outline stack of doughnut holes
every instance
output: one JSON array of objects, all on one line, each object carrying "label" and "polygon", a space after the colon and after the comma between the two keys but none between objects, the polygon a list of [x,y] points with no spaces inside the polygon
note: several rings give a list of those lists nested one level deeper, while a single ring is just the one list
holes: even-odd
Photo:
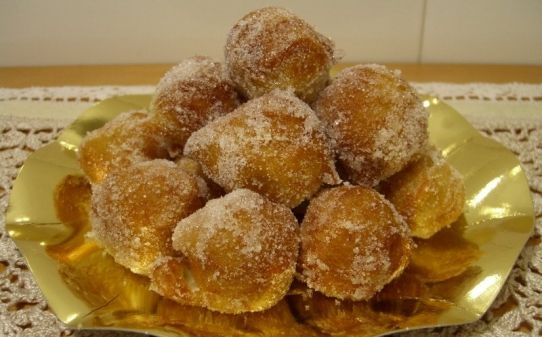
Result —
[{"label": "stack of doughnut holes", "polygon": [[456,220],[462,212],[464,189],[461,177],[428,142],[428,115],[412,87],[397,72],[380,65],[355,65],[330,78],[330,68],[337,62],[333,42],[296,15],[282,8],[267,7],[246,14],[231,29],[226,40],[224,64],[203,56],[187,58],[167,72],[158,83],[149,110],[124,112],[84,137],[78,152],[80,166],[92,186],[90,237],[121,265],[150,279],[151,290],[180,303],[232,314],[269,309],[287,295],[294,279],[321,294],[341,300],[367,301],[407,268],[416,238],[426,239]]}]

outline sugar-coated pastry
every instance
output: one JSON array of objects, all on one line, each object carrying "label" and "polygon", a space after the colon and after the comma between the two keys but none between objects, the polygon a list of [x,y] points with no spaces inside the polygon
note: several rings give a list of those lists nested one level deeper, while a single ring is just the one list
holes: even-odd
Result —
[{"label": "sugar-coated pastry", "polygon": [[157,261],[151,277],[151,289],[164,296],[183,304],[202,306],[211,310],[226,313],[238,313],[264,310],[279,302],[287,292],[294,276],[299,242],[296,219],[289,209],[282,205],[274,203],[254,192],[244,189],[238,189],[221,198],[211,200],[202,208],[178,223],[173,234],[173,248],[180,252],[180,256],[162,258]]},{"label": "sugar-coated pastry", "polygon": [[178,167],[172,162],[165,160],[154,160],[135,164],[126,169],[109,174],[101,184],[93,186],[91,218],[93,236],[118,263],[139,274],[148,274],[153,263],[158,257],[172,254],[171,237],[176,223],[204,205],[204,195],[194,177]]},{"label": "sugar-coated pastry", "polygon": [[228,192],[238,188],[247,188],[258,192],[272,200],[286,205],[291,208],[296,206],[316,192],[323,183],[334,184],[338,182],[330,148],[321,123],[309,106],[299,99],[290,91],[275,90],[270,93],[245,103],[233,112],[214,121],[192,134],[185,146],[184,154],[198,161],[202,166],[204,173]]},{"label": "sugar-coated pastry", "polygon": [[329,86],[322,91],[313,106],[318,116],[326,126],[327,131],[334,143],[338,156],[339,165],[344,171],[349,180],[357,184],[371,186],[401,170],[425,147],[428,137],[427,129],[428,121],[428,114],[423,107],[414,89],[396,73],[380,65],[357,65],[341,71]]},{"label": "sugar-coated pastry", "polygon": [[[59,275],[73,292],[98,310],[105,326],[112,322],[143,328],[164,327],[168,332],[199,336],[257,336],[264,337],[371,336],[435,324],[479,274],[480,247],[466,238],[463,213],[466,190],[461,176],[428,141],[428,114],[414,88],[398,72],[376,64],[365,64],[332,69],[340,57],[332,41],[286,8],[268,7],[251,11],[233,24],[226,38],[223,63],[202,55],[186,58],[166,72],[157,85],[147,108],[121,113],[83,138],[77,153],[82,174],[65,176],[52,193],[57,219],[70,233],[63,239],[44,248],[48,256],[58,263]],[[74,128],[100,125],[113,114],[87,117]]]},{"label": "sugar-coated pastry", "polygon": [[162,77],[157,86],[150,106],[154,114],[154,120],[165,133],[167,137],[170,153],[175,154],[181,150],[190,134],[203,126],[209,121],[226,114],[236,108],[239,103],[238,97],[233,84],[227,76],[222,64],[207,57],[195,56],[186,59],[171,69]]},{"label": "sugar-coated pastry", "polygon": [[410,227],[412,236],[422,238],[429,238],[437,232],[457,220],[462,213],[465,200],[465,190],[462,178],[458,171],[445,161],[439,151],[432,148],[419,159],[409,165],[403,170],[386,180],[383,186],[383,192],[394,205],[399,213],[403,215]]},{"label": "sugar-coated pastry", "polygon": [[331,297],[355,300],[367,300],[402,272],[408,263],[412,247],[412,241],[409,236],[408,226],[394,208],[392,204],[376,191],[367,187],[347,185],[325,190],[311,200],[300,229],[301,247],[299,265],[302,280],[311,288]]},{"label": "sugar-coated pastry", "polygon": [[225,48],[226,65],[230,76],[242,93],[248,98],[258,97],[276,88],[292,88],[299,97],[308,102],[312,101],[326,84],[329,78],[329,70],[334,62],[334,45],[332,41],[317,32],[309,24],[285,9],[273,7],[267,7],[249,13],[236,23],[229,33]]},{"label": "sugar-coated pastry", "polygon": [[163,142],[163,135],[155,126],[147,112],[128,112],[120,114],[101,127],[88,133],[83,140],[78,151],[79,165],[91,183],[100,183],[109,173],[126,168],[135,163],[158,158],[164,158],[168,155]]}]

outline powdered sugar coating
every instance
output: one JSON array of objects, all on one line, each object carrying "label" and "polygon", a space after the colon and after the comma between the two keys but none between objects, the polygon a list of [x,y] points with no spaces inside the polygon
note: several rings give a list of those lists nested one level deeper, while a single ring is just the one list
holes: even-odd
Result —
[{"label": "powdered sugar coating", "polygon": [[338,154],[338,160],[349,179],[358,184],[372,186],[402,169],[426,146],[428,137],[427,129],[428,115],[412,87],[395,73],[380,65],[358,65],[346,69],[339,73],[330,85],[322,91],[314,105],[315,111],[324,124]]},{"label": "powdered sugar coating", "polygon": [[319,291],[326,295],[342,299],[363,300],[369,299],[386,284],[399,275],[407,265],[412,247],[408,227],[391,203],[376,191],[366,187],[348,185],[332,188],[324,191],[311,201],[300,229],[301,245],[299,265],[301,277],[309,287]]},{"label": "powdered sugar coating", "polygon": [[187,216],[203,205],[202,194],[194,177],[183,171],[172,162],[165,160],[155,160],[135,164],[122,171],[111,173],[101,184],[93,186],[91,216],[93,237],[101,243],[106,251],[120,264],[139,274],[148,274],[151,266],[155,259],[161,256],[172,254],[171,237],[174,228],[178,221]]},{"label": "powdered sugar coating", "polygon": [[[286,293],[293,279],[298,252],[298,244],[297,221],[289,209],[281,205],[273,203],[256,193],[245,189],[238,189],[221,198],[209,201],[204,207],[178,223],[173,235],[173,247],[183,255],[181,259],[166,259],[158,262],[152,278],[154,290],[183,304],[203,306],[212,310],[228,313],[235,313],[264,310],[277,303]],[[165,278],[170,281],[162,282]]]},{"label": "powdered sugar coating", "polygon": [[127,168],[133,164],[147,160],[168,157],[164,141],[164,136],[156,126],[146,112],[134,111],[120,114],[108,122],[102,127],[88,133],[83,140],[78,151],[79,163],[81,168],[91,183],[100,183],[109,173]]},{"label": "powdered sugar coating", "polygon": [[452,224],[463,212],[465,201],[465,189],[462,176],[456,169],[446,162],[438,150],[431,147],[424,152],[419,159],[409,165],[403,170],[383,182],[382,191],[404,217],[411,229],[412,236],[427,239],[442,229]]},{"label": "powdered sugar coating", "polygon": [[276,88],[286,89],[291,87],[299,97],[308,102],[312,101],[327,82],[329,77],[329,70],[334,63],[333,42],[317,32],[309,24],[285,9],[274,7],[267,7],[249,13],[236,23],[229,33],[225,48],[226,65],[230,76],[242,93],[249,98],[258,97]]},{"label": "powdered sugar coating", "polygon": [[339,179],[336,173],[329,144],[321,123],[309,106],[300,100],[291,91],[275,90],[270,93],[246,103],[233,112],[210,123],[193,134],[186,143],[184,154],[200,162],[205,174],[229,192],[237,188],[248,188],[264,195],[273,201],[282,203],[292,208],[296,206],[316,192],[323,183],[332,184],[338,183]]},{"label": "powdered sugar coating", "polygon": [[233,84],[228,77],[222,64],[207,57],[195,56],[186,59],[171,69],[162,77],[157,86],[152,100],[151,107],[155,115],[154,119],[168,135],[170,150],[173,154],[181,150],[190,134],[203,126],[210,121],[231,111],[239,105],[238,97]]}]

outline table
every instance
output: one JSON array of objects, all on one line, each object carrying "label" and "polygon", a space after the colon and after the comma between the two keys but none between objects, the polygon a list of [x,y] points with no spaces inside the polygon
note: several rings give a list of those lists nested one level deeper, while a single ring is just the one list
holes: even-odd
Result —
[{"label": "table", "polygon": [[[149,64],[147,65],[102,65],[80,66],[19,67],[5,68],[0,67],[0,87],[19,88],[31,86],[44,86],[93,85],[155,85],[159,79],[173,64]],[[498,83],[520,82],[525,83],[542,83],[542,66],[520,65],[489,65],[467,64],[386,64],[391,68],[400,69],[407,80],[414,82],[432,82],[465,83],[477,82]],[[339,69],[348,65],[339,65]]]},{"label": "table", "polygon": [[[154,85],[170,65],[130,65],[0,68],[0,215],[0,335],[51,336],[65,335],[88,336],[128,336],[124,334],[74,332],[64,327],[47,308],[47,304],[36,287],[31,274],[4,229],[4,216],[12,182],[27,155],[50,141],[86,107],[111,95],[135,93],[152,93]],[[530,336],[542,332],[542,164],[542,66],[492,65],[435,65],[391,64],[390,67],[401,69],[405,78],[412,82],[416,89],[421,93],[437,96],[455,108],[483,133],[498,140],[517,154],[528,176],[537,214],[536,231],[526,246],[501,294],[488,314],[481,320],[469,325],[438,330],[406,333],[400,336]]]}]

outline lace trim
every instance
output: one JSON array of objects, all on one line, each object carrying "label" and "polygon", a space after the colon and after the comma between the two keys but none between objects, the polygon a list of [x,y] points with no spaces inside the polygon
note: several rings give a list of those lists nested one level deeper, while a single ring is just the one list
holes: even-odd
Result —
[{"label": "lace trim", "polygon": [[461,84],[439,83],[412,83],[415,88],[421,93],[438,97],[441,99],[451,101],[459,101],[463,100],[472,101],[489,101],[500,102],[504,101],[523,102],[542,102],[542,84],[533,84],[513,83],[499,84],[477,83]]},{"label": "lace trim", "polygon": [[113,96],[135,94],[151,94],[154,90],[154,86],[104,86],[98,87],[94,86],[82,87],[75,87],[35,87],[19,89],[0,88],[0,102],[5,101],[10,101],[63,102],[97,102]]},{"label": "lace trim", "polygon": [[[542,102],[542,84],[533,84],[513,83],[499,84],[479,83],[457,84],[430,82],[432,83],[411,83],[421,93],[438,97],[445,100],[497,101]],[[96,102],[112,96],[131,94],[148,94],[154,92],[154,86],[101,86],[75,87],[37,87],[17,89],[0,88],[0,101],[45,101],[68,102]]]},{"label": "lace trim", "polygon": [[[481,336],[487,337],[534,336],[542,334],[542,120],[488,120],[481,116],[476,116],[472,123],[484,134],[502,143],[517,155],[527,174],[534,201],[536,216],[535,232],[521,254],[507,282],[489,312],[480,320],[471,324],[431,330],[415,331],[400,335],[413,337],[460,336],[468,337]],[[0,336],[86,336],[115,337],[142,336],[137,334],[109,332],[85,332],[69,330],[50,312],[23,259],[6,233],[4,216],[7,206],[8,195],[18,171],[29,154],[54,139],[68,122],[64,120],[36,119],[0,116],[0,316]],[[475,84],[461,85],[437,83],[414,84],[420,92],[452,100],[462,96],[467,100],[477,100],[470,97],[485,97],[492,101],[499,101],[499,97],[515,97],[519,100],[536,104],[542,94],[542,85],[531,85],[509,84],[503,85]],[[141,86],[137,87],[84,87],[13,89],[0,89],[0,99],[26,100],[46,101],[61,98],[66,102],[91,102],[101,100],[112,95],[152,93],[153,87]]]}]

